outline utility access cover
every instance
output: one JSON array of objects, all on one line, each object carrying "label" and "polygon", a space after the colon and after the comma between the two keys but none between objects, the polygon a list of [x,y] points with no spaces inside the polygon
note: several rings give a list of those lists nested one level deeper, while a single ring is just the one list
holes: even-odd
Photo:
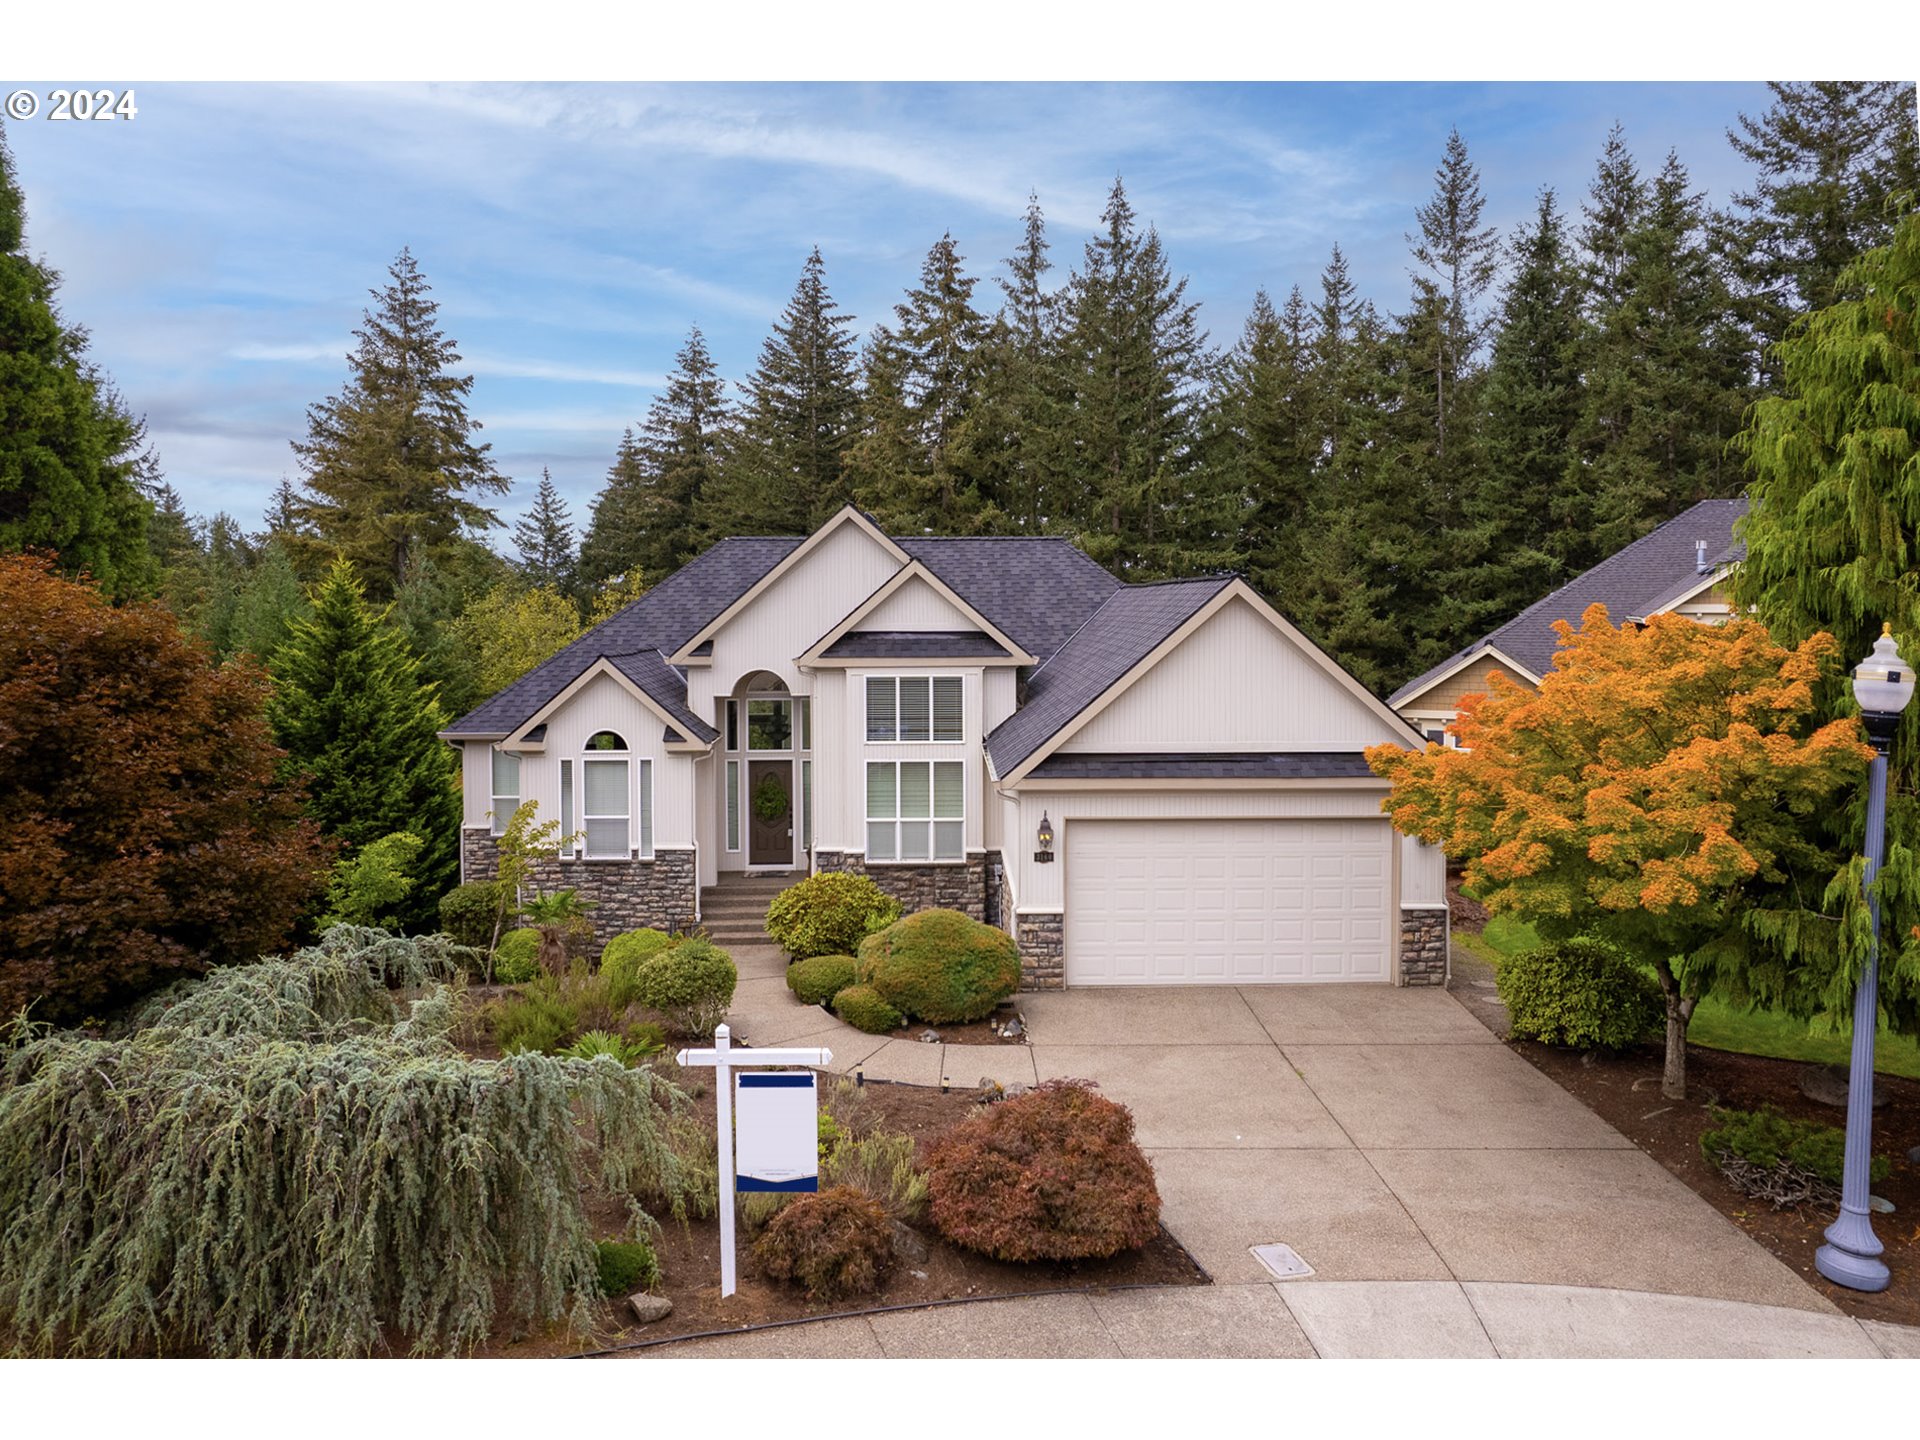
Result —
[{"label": "utility access cover", "polygon": [[1288,1279],[1314,1275],[1314,1270],[1290,1246],[1282,1243],[1272,1243],[1250,1247],[1255,1258],[1278,1279]]}]

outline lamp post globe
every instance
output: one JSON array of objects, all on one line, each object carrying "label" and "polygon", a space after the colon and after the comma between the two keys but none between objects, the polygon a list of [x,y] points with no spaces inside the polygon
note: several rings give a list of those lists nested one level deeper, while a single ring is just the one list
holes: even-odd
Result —
[{"label": "lamp post globe", "polygon": [[1825,1231],[1826,1242],[1815,1254],[1815,1269],[1832,1282],[1869,1293],[1886,1289],[1891,1276],[1880,1256],[1884,1248],[1871,1228],[1869,1185],[1874,1044],[1878,1021],[1877,952],[1880,907],[1871,887],[1884,857],[1889,752],[1903,712],[1914,696],[1914,671],[1902,657],[1887,625],[1870,653],[1853,672],[1853,688],[1874,753],[1869,774],[1863,879],[1871,923],[1868,952],[1855,995],[1840,1215]]}]

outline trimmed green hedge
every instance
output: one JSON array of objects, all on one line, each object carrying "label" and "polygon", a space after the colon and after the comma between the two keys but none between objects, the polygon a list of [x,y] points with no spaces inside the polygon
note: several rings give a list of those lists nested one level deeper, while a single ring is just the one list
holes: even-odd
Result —
[{"label": "trimmed green hedge", "polygon": [[801,1002],[807,1004],[829,1004],[839,992],[854,984],[856,979],[856,960],[850,955],[823,955],[795,962],[787,970],[787,985]]},{"label": "trimmed green hedge", "polygon": [[935,909],[912,914],[861,943],[857,977],[904,1014],[931,1025],[981,1019],[1018,988],[1021,967],[1016,942],[1005,932],[953,910]]},{"label": "trimmed green hedge", "polygon": [[615,936],[604,946],[599,963],[600,973],[607,979],[611,1003],[622,1009],[637,998],[637,975],[639,967],[645,960],[675,944],[674,937],[658,929],[640,929]]},{"label": "trimmed green hedge", "polygon": [[1577,937],[1514,954],[1501,963],[1495,976],[1499,995],[1510,1016],[1510,1036],[1571,1048],[1625,1049],[1645,1039],[1664,1024],[1665,1005],[1657,982],[1620,949],[1595,937]]},{"label": "trimmed green hedge", "polygon": [[886,1034],[904,1024],[905,1017],[877,993],[871,986],[857,984],[841,989],[834,998],[832,1008],[839,1018],[858,1029],[870,1034]]},{"label": "trimmed green hedge", "polygon": [[711,1036],[729,1008],[737,985],[738,971],[728,952],[703,936],[692,937],[641,962],[634,975],[635,997],[640,1003],[663,1013],[677,1032],[700,1038]]},{"label": "trimmed green hedge", "polygon": [[823,872],[806,878],[777,895],[768,908],[766,932],[794,959],[853,953],[866,936],[900,918],[901,905],[865,876],[838,872]]}]

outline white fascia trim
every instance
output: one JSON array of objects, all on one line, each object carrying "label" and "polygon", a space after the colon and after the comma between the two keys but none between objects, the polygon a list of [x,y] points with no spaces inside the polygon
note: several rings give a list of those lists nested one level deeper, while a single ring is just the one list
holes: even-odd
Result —
[{"label": "white fascia trim", "polygon": [[1724,580],[1736,567],[1732,565],[1723,565],[1700,577],[1697,583],[1666,600],[1657,607],[1642,614],[1630,614],[1627,618],[1631,623],[1643,624],[1655,615],[1669,613]]},{"label": "white fascia trim", "polygon": [[672,665],[711,665],[711,657],[696,656],[691,653],[699,645],[713,638],[738,614],[753,603],[773,584],[833,533],[846,524],[853,523],[878,543],[903,567],[912,563],[912,558],[857,508],[850,504],[845,506],[771,568],[744,593],[687,640],[666,662]]},{"label": "white fascia trim", "polygon": [[[602,655],[557,695],[501,742],[501,748],[539,754],[539,749],[524,746],[524,738],[528,732],[548,719],[595,679],[604,676],[610,677],[662,723],[663,727],[683,732],[683,723],[670,714],[644,690],[633,682],[608,659]],[[710,743],[688,737],[677,743],[668,743],[665,748],[671,753],[706,754],[711,748]]]}]

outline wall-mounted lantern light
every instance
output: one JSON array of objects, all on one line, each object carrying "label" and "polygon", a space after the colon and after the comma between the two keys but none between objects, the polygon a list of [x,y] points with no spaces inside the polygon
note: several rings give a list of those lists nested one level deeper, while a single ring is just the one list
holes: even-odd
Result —
[{"label": "wall-mounted lantern light", "polygon": [[1051,863],[1054,858],[1052,849],[1055,837],[1048,814],[1044,810],[1037,834],[1038,849],[1034,857],[1036,863]]}]

